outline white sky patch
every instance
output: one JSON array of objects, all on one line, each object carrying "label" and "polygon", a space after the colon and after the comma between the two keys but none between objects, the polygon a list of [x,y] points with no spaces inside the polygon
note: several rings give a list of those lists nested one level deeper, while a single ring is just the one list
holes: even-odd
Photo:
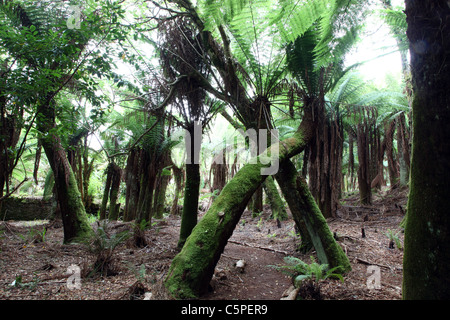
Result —
[{"label": "white sky patch", "polygon": [[[375,14],[367,18],[367,22],[366,35],[358,44],[346,58],[346,65],[348,66],[354,63],[368,61],[361,65],[358,69],[365,80],[372,81],[379,86],[383,86],[387,75],[393,75],[400,78],[402,70],[400,53],[399,53],[396,41],[391,34],[389,28],[381,19]],[[392,1],[393,6],[404,6],[404,2],[397,0]]]}]

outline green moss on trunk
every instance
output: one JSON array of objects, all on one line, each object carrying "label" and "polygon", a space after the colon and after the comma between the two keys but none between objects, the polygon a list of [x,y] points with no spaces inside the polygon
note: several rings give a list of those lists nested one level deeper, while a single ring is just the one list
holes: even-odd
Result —
[{"label": "green moss on trunk", "polygon": [[450,77],[450,64],[448,60],[450,49],[450,8],[446,1],[431,0],[427,1],[416,1],[406,0],[406,11],[408,26],[407,34],[410,41],[411,66],[414,94],[412,107],[413,111],[413,142],[410,178],[410,189],[405,230],[404,252],[403,299],[450,299],[450,196],[450,93],[449,89]]},{"label": "green moss on trunk", "polygon": [[[67,243],[75,240],[82,239],[89,237],[92,233],[92,229],[89,223],[86,213],[85,208],[82,201],[81,194],[78,188],[76,179],[72,171],[70,169],[69,178],[69,182],[67,186],[67,207],[68,209],[65,214],[62,212],[60,212],[66,216],[63,218],[64,230],[64,242]],[[67,226],[67,221],[70,221],[71,227]]]},{"label": "green moss on trunk", "polygon": [[286,209],[275,184],[275,182],[272,176],[268,176],[263,185],[271,207],[272,213],[273,218],[282,221],[288,219],[288,215],[287,214]]},{"label": "green moss on trunk", "polygon": [[292,175],[290,171],[291,165],[281,164],[279,171],[275,176],[283,194],[289,206],[293,219],[295,222],[301,238],[301,244],[299,250],[303,253],[310,251],[313,247],[312,241],[308,231],[305,224],[302,211],[304,210],[302,206],[303,202],[299,201],[301,199],[298,193],[295,176]]},{"label": "green moss on trunk", "polygon": [[309,237],[308,241],[311,241],[317,253],[318,258],[321,264],[328,264],[330,268],[337,267],[341,267],[340,272],[344,273],[351,270],[350,262],[339,245],[335,240],[331,231],[326,221],[312,195],[305,180],[299,176],[293,163],[288,159],[280,163],[280,170],[276,178],[286,187],[290,186],[290,193],[289,200],[292,204],[292,208],[294,208],[293,214],[296,222],[300,221],[305,224]]},{"label": "green moss on trunk", "polygon": [[250,199],[255,191],[266,177],[260,174],[261,165],[253,164],[255,165],[247,165],[237,173],[233,179],[226,185],[219,196],[213,203],[211,207],[202,219],[192,231],[180,253],[174,259],[165,282],[166,287],[174,297],[182,299],[196,298],[201,294],[206,292],[208,285],[214,271],[215,266],[244,209]]},{"label": "green moss on trunk", "polygon": [[[206,291],[216,265],[248,202],[256,190],[268,176],[260,174],[262,169],[270,165],[263,165],[258,160],[258,164],[246,164],[224,188],[207,212],[192,231],[180,253],[174,258],[165,281],[165,286],[171,295],[180,299],[196,298]],[[279,151],[279,160],[290,157],[302,151],[309,141],[312,134],[311,126],[314,125],[308,120],[303,121],[297,132],[293,137],[273,145],[260,156],[275,155],[274,148]]]},{"label": "green moss on trunk", "polygon": [[55,183],[56,197],[59,207],[63,224],[64,232],[64,243],[67,243],[90,236],[92,229],[88,221],[85,209],[75,176],[67,159],[65,152],[58,137],[52,136],[42,141],[44,150],[53,172]]},{"label": "green moss on trunk", "polygon": [[317,253],[319,261],[323,264],[328,264],[330,268],[339,267],[338,272],[344,273],[351,270],[350,262],[340,246],[335,240],[331,231],[325,219],[317,205],[311,193],[305,180],[299,176],[297,176],[297,186],[298,190],[305,207],[305,213],[304,220],[312,241]]}]

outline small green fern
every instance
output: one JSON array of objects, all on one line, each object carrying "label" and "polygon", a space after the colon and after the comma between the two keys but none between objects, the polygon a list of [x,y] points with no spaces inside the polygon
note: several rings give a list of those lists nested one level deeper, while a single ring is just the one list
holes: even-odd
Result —
[{"label": "small green fern", "polygon": [[113,264],[113,254],[115,249],[126,240],[130,237],[129,231],[125,231],[118,233],[114,233],[110,234],[108,231],[108,225],[105,220],[95,231],[90,238],[82,240],[89,252],[95,257],[95,261],[89,274],[91,276],[95,274],[100,274],[106,276],[115,274]]},{"label": "small green fern", "polygon": [[339,266],[329,269],[328,264],[318,264],[312,256],[310,258],[312,263],[308,264],[300,259],[292,256],[288,256],[284,258],[286,265],[269,266],[291,277],[295,287],[299,288],[305,280],[313,281],[317,285],[322,281],[329,278],[336,278],[343,282],[345,282],[341,274],[334,272],[340,268]]}]

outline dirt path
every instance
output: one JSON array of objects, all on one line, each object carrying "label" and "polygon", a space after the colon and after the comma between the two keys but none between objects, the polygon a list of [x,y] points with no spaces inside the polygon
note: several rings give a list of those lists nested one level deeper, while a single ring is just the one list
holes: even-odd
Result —
[{"label": "dirt path", "polygon": [[[179,217],[167,217],[145,233],[149,244],[143,248],[136,248],[129,242],[120,245],[114,253],[116,274],[108,277],[82,278],[80,289],[69,289],[67,283],[69,266],[76,265],[82,270],[87,269],[92,263],[93,259],[82,244],[62,245],[62,226],[55,223],[46,224],[45,242],[38,242],[33,238],[43,229],[43,225],[26,226],[13,222],[2,222],[0,226],[0,299],[48,299],[52,300],[81,299],[143,299],[145,292],[157,291],[157,285],[166,274],[172,260],[177,253],[176,244],[180,222]],[[330,228],[347,254],[352,265],[352,271],[346,275],[344,283],[334,280],[326,280],[322,286],[323,299],[377,300],[401,299],[402,260],[404,252],[399,248],[390,249],[387,235],[390,230],[397,234],[401,244],[404,238],[398,225],[404,216],[397,206],[406,204],[403,196],[380,196],[371,208],[356,206],[352,198],[345,201],[339,217],[329,221]],[[217,266],[210,293],[201,298],[207,300],[232,299],[279,300],[291,284],[289,277],[267,266],[283,263],[283,258],[288,255],[297,257],[307,262],[314,251],[301,256],[296,250],[300,240],[295,236],[294,223],[290,220],[282,223],[279,227],[276,222],[268,218],[270,213],[266,210],[260,217],[252,218],[249,212],[245,212],[222,256]],[[367,284],[369,265],[379,269],[380,288],[369,288]],[[112,233],[131,228],[130,224],[115,222],[110,225]],[[246,265],[242,273],[234,268],[237,260],[244,260]],[[362,227],[366,237],[362,238]]]}]

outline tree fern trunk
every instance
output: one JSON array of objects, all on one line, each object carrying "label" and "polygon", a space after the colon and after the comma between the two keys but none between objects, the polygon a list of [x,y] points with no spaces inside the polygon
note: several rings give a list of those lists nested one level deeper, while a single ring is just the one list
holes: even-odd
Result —
[{"label": "tree fern trunk", "polygon": [[278,172],[275,176],[291,211],[292,217],[300,234],[301,242],[300,249],[299,247],[300,252],[305,253],[309,251],[313,248],[313,244],[309,233],[304,220],[303,215],[304,209],[302,200],[300,201],[301,198],[298,193],[297,186],[295,178],[291,174],[291,167],[285,164],[281,164]]},{"label": "tree fern trunk", "polygon": [[116,220],[119,218],[119,214],[120,204],[116,204],[118,199],[121,180],[121,168],[114,163],[113,162],[112,172],[113,170],[109,199],[110,197],[109,213],[109,217],[108,215],[109,220]]},{"label": "tree fern trunk", "polygon": [[38,115],[36,121],[38,131],[46,135],[40,139],[54,176],[57,202],[59,207],[62,219],[64,231],[64,243],[88,236],[92,231],[88,221],[86,213],[76,179],[69,162],[65,151],[61,143],[60,138],[52,133],[55,127],[55,110],[54,105],[50,104],[40,106]]}]

